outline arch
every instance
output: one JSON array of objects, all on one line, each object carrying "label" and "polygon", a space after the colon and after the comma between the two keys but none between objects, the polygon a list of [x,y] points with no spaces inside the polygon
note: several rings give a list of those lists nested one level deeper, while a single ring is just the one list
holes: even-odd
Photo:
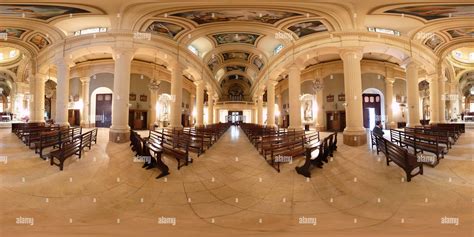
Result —
[{"label": "arch", "polygon": [[[381,108],[381,116],[382,118],[380,120],[382,124],[385,124],[386,122],[386,113],[385,109],[390,109],[392,108],[387,108],[385,107],[390,106],[385,104],[385,100],[384,95],[379,89],[370,87],[372,88],[368,88],[364,90],[363,90],[362,94],[369,93],[373,94],[377,94],[380,95],[381,101],[380,100]],[[372,129],[371,127],[370,129]]]},{"label": "arch", "polygon": [[89,114],[90,118],[90,122],[91,124],[95,124],[95,120],[96,102],[96,95],[100,93],[110,93],[113,95],[113,90],[107,87],[98,87],[92,92],[90,100],[90,110]]}]

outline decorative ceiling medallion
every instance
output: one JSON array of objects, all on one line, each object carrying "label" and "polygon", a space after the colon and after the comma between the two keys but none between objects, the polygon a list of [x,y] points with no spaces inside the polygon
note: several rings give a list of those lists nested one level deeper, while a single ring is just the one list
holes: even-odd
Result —
[{"label": "decorative ceiling medallion", "polygon": [[442,38],[435,34],[434,34],[423,43],[434,51],[440,44],[444,42],[444,40]]},{"label": "decorative ceiling medallion", "polygon": [[83,13],[91,13],[91,12],[83,9],[72,7],[63,6],[45,5],[20,4],[19,4],[7,4],[3,5],[0,5],[0,16],[9,17],[19,17],[32,18],[44,20],[48,20],[52,18],[64,15]]},{"label": "decorative ceiling medallion", "polygon": [[222,54],[222,55],[225,61],[234,59],[238,59],[246,61],[249,59],[250,54],[245,52],[226,52]]},{"label": "decorative ceiling medallion", "polygon": [[0,27],[0,34],[2,33],[6,33],[7,35],[7,37],[12,37],[21,38],[21,35],[27,31],[25,30],[16,28],[4,27]]},{"label": "decorative ceiling medallion", "polygon": [[218,45],[233,43],[248,44],[254,45],[256,41],[260,35],[256,34],[246,33],[224,33],[220,34],[215,34],[211,36],[214,38]]},{"label": "decorative ceiling medallion", "polygon": [[50,44],[50,43],[42,34],[38,33],[31,37],[29,41],[29,42],[33,43],[39,50],[41,50]]},{"label": "decorative ceiling medallion", "polygon": [[249,22],[261,23],[268,24],[273,24],[279,21],[291,17],[300,16],[304,15],[299,13],[289,12],[274,10],[255,10],[249,9],[229,10],[225,10],[222,9],[214,11],[206,10],[191,11],[175,13],[170,16],[174,16],[188,19],[193,21],[198,24],[204,24],[222,22],[230,22],[234,21]]},{"label": "decorative ceiling medallion", "polygon": [[455,38],[468,36],[469,37],[474,37],[474,28],[458,28],[460,29],[448,30],[447,29],[447,33],[454,39]]},{"label": "decorative ceiling medallion", "polygon": [[165,35],[171,38],[173,38],[180,32],[185,29],[181,26],[173,23],[160,21],[155,21],[149,25],[146,30],[146,32],[148,32],[158,34]]},{"label": "decorative ceiling medallion", "polygon": [[246,68],[247,67],[236,65],[231,65],[233,66],[228,66],[226,67],[226,71],[230,72],[231,71],[238,71],[245,72]]},{"label": "decorative ceiling medallion", "polygon": [[310,21],[306,22],[303,22],[295,24],[289,27],[288,29],[294,32],[299,38],[315,33],[323,32],[328,30],[324,24],[320,21]]},{"label": "decorative ceiling medallion", "polygon": [[432,5],[427,5],[409,6],[397,8],[385,11],[385,13],[389,13],[402,14],[414,16],[422,18],[426,20],[431,20],[450,17],[474,17],[474,5],[470,4],[442,4],[436,5]]}]

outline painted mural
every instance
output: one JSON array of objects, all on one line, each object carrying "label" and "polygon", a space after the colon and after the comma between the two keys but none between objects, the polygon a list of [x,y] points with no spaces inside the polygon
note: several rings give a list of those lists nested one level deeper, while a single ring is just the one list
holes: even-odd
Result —
[{"label": "painted mural", "polygon": [[472,37],[474,37],[474,27],[472,28],[463,28],[451,30],[448,30],[447,32],[453,39],[455,38],[467,36]]},{"label": "painted mural", "polygon": [[434,36],[432,36],[426,40],[424,44],[433,50],[442,43],[445,42],[442,39],[442,38],[435,34],[432,35]]},{"label": "painted mural", "polygon": [[0,33],[6,33],[8,37],[13,37],[20,38],[21,36],[25,31],[26,30],[15,28],[10,28],[0,27]]},{"label": "painted mural", "polygon": [[218,61],[217,58],[213,58],[209,61],[208,66],[212,72],[218,65]]},{"label": "painted mural", "polygon": [[177,24],[166,22],[159,21],[155,21],[149,25],[145,32],[147,32],[166,35],[171,38],[174,38],[177,34],[183,30],[185,29]]},{"label": "painted mural", "polygon": [[82,13],[91,13],[88,11],[83,9],[71,7],[64,6],[42,5],[18,4],[2,4],[0,7],[0,16],[11,17],[23,17],[23,13],[26,18],[32,18],[44,20],[48,20],[55,17],[63,15],[75,14]]},{"label": "painted mural", "polygon": [[260,35],[256,34],[244,33],[224,33],[222,34],[215,34],[211,36],[216,40],[216,41],[218,45],[233,43],[249,44],[254,45],[256,41]]},{"label": "painted mural", "polygon": [[413,16],[420,17],[426,20],[431,20],[449,17],[474,17],[474,5],[470,4],[444,4],[442,5],[429,5],[409,6],[398,8],[392,9],[384,12],[387,13],[392,13],[409,15]]},{"label": "painted mural", "polygon": [[29,42],[33,43],[37,48],[41,50],[42,49],[50,44],[48,40],[42,35],[38,33],[39,34],[35,34],[34,36],[30,38]]},{"label": "painted mural", "polygon": [[229,75],[228,78],[230,80],[243,80],[246,78],[241,75]]},{"label": "painted mural", "polygon": [[261,69],[264,65],[261,59],[257,58],[255,58],[253,62],[254,66],[255,65],[260,71]]},{"label": "painted mural", "polygon": [[171,14],[174,16],[188,19],[193,21],[198,24],[204,24],[222,22],[238,21],[249,22],[263,23],[268,24],[273,24],[279,21],[291,17],[300,16],[303,14],[297,13],[289,12],[273,10],[252,10],[248,9],[234,10],[222,10],[214,11],[205,10],[197,11],[190,11]]},{"label": "painted mural", "polygon": [[228,72],[231,71],[236,71],[236,70],[238,71],[245,72],[246,68],[247,67],[237,65],[233,65],[231,66],[227,66],[226,69]]},{"label": "painted mural", "polygon": [[226,52],[222,54],[222,55],[225,61],[227,60],[238,59],[244,60],[247,61],[250,55],[249,53],[243,52]]},{"label": "painted mural", "polygon": [[322,22],[318,21],[310,21],[308,22],[304,22],[298,23],[289,27],[288,29],[294,32],[299,38],[315,33],[327,31],[329,30],[326,27]]}]

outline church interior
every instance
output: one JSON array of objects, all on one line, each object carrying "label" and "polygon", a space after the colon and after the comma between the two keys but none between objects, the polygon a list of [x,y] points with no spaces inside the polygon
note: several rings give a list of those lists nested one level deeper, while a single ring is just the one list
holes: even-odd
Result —
[{"label": "church interior", "polygon": [[188,1],[176,0],[50,0],[46,1],[2,0],[0,4],[0,208],[0,236],[144,236],[153,234],[179,236],[474,236],[474,205],[474,5],[473,1],[339,0],[316,1],[308,0],[283,1],[227,0]]}]

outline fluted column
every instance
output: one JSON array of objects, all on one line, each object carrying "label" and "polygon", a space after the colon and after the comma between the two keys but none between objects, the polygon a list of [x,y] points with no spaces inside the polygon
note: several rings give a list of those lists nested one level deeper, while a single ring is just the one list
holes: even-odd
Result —
[{"label": "fluted column", "polygon": [[406,67],[406,73],[407,81],[406,85],[407,91],[407,104],[408,112],[407,127],[414,127],[420,125],[420,115],[419,104],[420,98],[419,100],[418,83],[418,66],[414,61],[409,61]]},{"label": "fluted column", "polygon": [[181,65],[176,61],[171,67],[171,93],[172,99],[170,111],[170,128],[182,128],[181,120],[182,106],[182,69]]},{"label": "fluted column", "polygon": [[430,123],[438,123],[439,121],[439,99],[439,91],[438,80],[437,75],[432,75],[430,78],[429,83],[430,101]]},{"label": "fluted column", "polygon": [[448,98],[450,100],[450,104],[454,104],[456,101],[450,99],[446,94],[445,89],[446,83],[446,79],[443,74],[440,74],[439,76],[438,91],[438,99],[439,103],[438,112],[438,118],[440,123],[446,122],[446,102]]},{"label": "fluted column", "polygon": [[57,74],[56,105],[56,116],[55,123],[62,125],[69,125],[68,118],[68,114],[69,92],[69,84],[70,80],[69,76],[70,72],[70,66],[65,59],[59,59],[56,62],[57,70]]},{"label": "fluted column", "polygon": [[90,127],[90,104],[89,93],[90,81],[90,77],[83,77],[81,78],[80,78],[82,89],[82,95],[83,107],[81,113],[81,126],[86,127]]},{"label": "fluted column", "polygon": [[213,122],[214,116],[214,94],[212,88],[208,88],[207,95],[208,93],[208,114],[207,112],[208,118],[208,124],[211,124],[215,122]]},{"label": "fluted column", "polygon": [[394,120],[393,119],[393,113],[392,109],[393,99],[393,85],[395,81],[395,78],[390,78],[386,77],[385,80],[385,93],[386,93],[385,97],[385,101],[386,105],[385,109],[387,117],[386,118],[386,127],[392,129],[396,128],[396,125]]},{"label": "fluted column", "polygon": [[31,118],[32,122],[44,122],[45,104],[45,79],[42,75],[38,74],[37,74],[35,75],[34,76],[34,81],[33,86],[31,85],[29,86],[34,88],[33,95],[32,93],[34,108],[33,116]]},{"label": "fluted column", "polygon": [[204,97],[204,82],[202,81],[197,81],[196,83],[195,81],[196,87],[196,122],[195,126],[202,126],[203,124],[203,117]]},{"label": "fluted column", "polygon": [[190,127],[194,126],[194,117],[193,113],[195,100],[196,96],[195,94],[190,94],[189,101],[189,115],[190,113],[189,120],[189,125]]},{"label": "fluted column", "polygon": [[296,64],[292,64],[289,68],[289,78],[288,82],[289,90],[289,125],[288,129],[295,129],[300,130],[302,129],[301,114],[301,103],[300,99],[301,91],[301,82],[300,80],[301,74],[300,70]]},{"label": "fluted column", "polygon": [[115,60],[114,71],[114,82],[112,110],[112,124],[109,131],[109,140],[113,142],[120,143],[129,141],[129,130],[130,128],[128,124],[130,84],[131,62],[134,56],[135,51],[131,48],[114,48],[113,55],[113,59]]},{"label": "fluted column", "polygon": [[343,49],[340,54],[343,63],[344,71],[344,84],[346,99],[346,127],[343,133],[343,140],[344,144],[352,146],[357,146],[365,144],[367,141],[363,124],[362,90],[361,67],[360,61],[361,61],[363,55],[361,49],[357,48],[351,49]]},{"label": "fluted column", "polygon": [[263,125],[263,95],[261,94],[259,94],[257,98],[258,99],[257,104],[257,122],[259,125]]},{"label": "fluted column", "polygon": [[150,118],[149,123],[148,125],[149,129],[153,130],[156,124],[157,125],[158,125],[157,116],[157,110],[156,110],[158,98],[158,93],[160,82],[159,80],[152,80],[149,85],[150,95]]},{"label": "fluted column", "polygon": [[271,126],[272,127],[276,126],[275,121],[275,87],[277,83],[278,82],[274,81],[271,80],[267,82],[267,126]]}]

